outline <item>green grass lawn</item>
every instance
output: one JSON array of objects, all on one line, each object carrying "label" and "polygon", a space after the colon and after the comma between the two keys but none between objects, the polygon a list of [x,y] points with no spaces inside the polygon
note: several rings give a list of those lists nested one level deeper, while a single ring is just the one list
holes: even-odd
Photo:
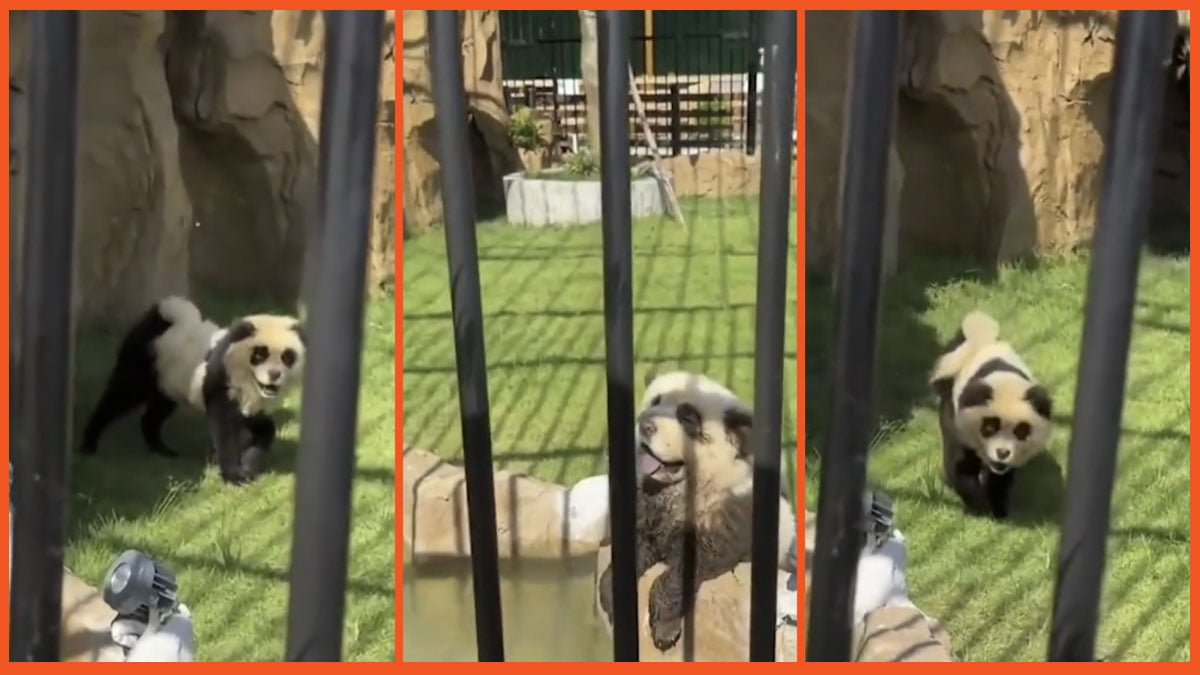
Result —
[{"label": "green grass lawn", "polygon": [[[293,393],[279,415],[279,436],[270,456],[268,471],[257,481],[240,489],[226,486],[204,458],[209,443],[201,416],[189,410],[179,409],[164,428],[165,441],[184,456],[170,460],[146,452],[137,426],[138,413],[115,423],[103,437],[97,457],[73,457],[68,567],[87,581],[97,586],[114,558],[126,548],[138,548],[156,557],[177,575],[182,601],[192,609],[200,661],[278,661],[284,658],[294,497],[293,467],[299,438],[299,393]],[[395,536],[394,531],[394,299],[387,297],[371,301],[368,307],[358,417],[358,438],[343,652],[343,660],[391,661],[394,657]],[[76,360],[75,426],[77,438],[100,392],[115,356],[120,334],[80,332]],[[263,306],[201,298],[198,302],[204,312],[223,325],[239,314],[265,311]]]},{"label": "green grass lawn", "polygon": [[[908,581],[912,599],[922,610],[946,624],[957,657],[972,661],[1045,661],[1050,624],[1066,466],[1089,261],[1081,256],[1046,262],[1031,269],[1006,268],[992,279],[952,262],[925,259],[906,262],[898,276],[887,284],[881,325],[876,402],[880,428],[869,466],[869,482],[896,498],[898,526],[909,542]],[[1142,262],[1129,364],[1097,655],[1111,661],[1189,661],[1189,440],[1189,260],[1146,255]],[[1048,458],[1016,479],[1014,522],[1002,523],[965,517],[956,496],[941,483],[941,445],[933,397],[924,380],[941,346],[969,310],[983,307],[1000,321],[1002,339],[1010,340],[1055,398],[1055,427]],[[806,446],[810,453],[824,445],[833,303],[828,285],[810,279],[806,293]],[[817,498],[817,461],[807,459],[806,502],[814,508]]]},{"label": "green grass lawn", "polygon": [[[601,227],[594,225],[556,229],[519,228],[495,223],[479,227],[478,241],[491,420],[495,465],[565,485],[607,471],[606,440],[605,332]],[[720,201],[698,200],[685,202],[688,230],[668,219],[637,220],[633,226],[633,284],[635,387],[651,367],[682,367],[711,375],[747,401],[753,401],[757,231],[757,198]],[[461,459],[461,439],[447,263],[443,233],[435,232],[404,242],[404,433],[406,442],[450,459]],[[796,433],[795,416],[795,248],[789,250],[788,302],[784,351],[782,439],[786,485],[795,486]]]}]

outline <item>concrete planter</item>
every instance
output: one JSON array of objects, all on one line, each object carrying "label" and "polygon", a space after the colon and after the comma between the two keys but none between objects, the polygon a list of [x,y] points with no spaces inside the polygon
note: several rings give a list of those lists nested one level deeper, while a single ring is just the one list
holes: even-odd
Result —
[{"label": "concrete planter", "polygon": [[[512,173],[503,177],[507,219],[510,223],[534,226],[570,225],[599,222],[601,218],[601,184],[599,180],[560,180],[526,176],[522,173]],[[648,176],[631,181],[631,205],[633,218],[661,216],[665,213],[662,191],[656,178]]]}]

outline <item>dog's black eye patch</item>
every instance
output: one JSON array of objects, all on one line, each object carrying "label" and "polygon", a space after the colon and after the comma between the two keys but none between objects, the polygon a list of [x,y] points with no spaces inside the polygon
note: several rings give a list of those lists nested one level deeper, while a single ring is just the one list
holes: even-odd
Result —
[{"label": "dog's black eye patch", "polygon": [[738,452],[738,456],[746,456],[749,452],[749,436],[752,430],[753,420],[752,414],[735,408],[725,410],[724,421],[727,431],[727,436]]},{"label": "dog's black eye patch", "polygon": [[994,416],[984,417],[981,424],[980,432],[983,437],[986,438],[991,436],[998,432],[1001,424],[999,418]]},{"label": "dog's black eye patch", "polygon": [[1023,442],[1030,434],[1032,430],[1031,425],[1027,422],[1020,422],[1013,427],[1013,434],[1016,439]]},{"label": "dog's black eye patch", "polygon": [[702,434],[702,418],[699,410],[689,403],[684,403],[679,405],[676,411],[676,417],[688,438],[699,439]]},{"label": "dog's black eye patch", "polygon": [[250,361],[251,364],[256,366],[264,362],[269,357],[270,353],[269,349],[265,346],[259,345],[253,348],[251,352]]},{"label": "dog's black eye patch", "polygon": [[289,368],[293,367],[297,359],[297,355],[295,351],[289,348],[283,351],[280,358],[282,363]]}]

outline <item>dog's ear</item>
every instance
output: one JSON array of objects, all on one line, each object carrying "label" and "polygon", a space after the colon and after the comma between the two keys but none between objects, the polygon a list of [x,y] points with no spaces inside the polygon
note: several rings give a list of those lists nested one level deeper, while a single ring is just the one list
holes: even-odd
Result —
[{"label": "dog's ear", "polygon": [[301,343],[307,346],[307,339],[306,334],[302,325],[298,322],[294,322],[291,327],[291,330],[296,334],[299,339]]},{"label": "dog's ear", "polygon": [[1026,393],[1024,398],[1028,401],[1035,411],[1042,417],[1049,420],[1052,414],[1052,399],[1047,389],[1040,385],[1037,385],[1030,388]]},{"label": "dog's ear", "polygon": [[232,324],[227,332],[226,337],[231,345],[232,344],[252,337],[256,334],[257,330],[253,323],[244,319],[239,319]]},{"label": "dog's ear", "polygon": [[959,396],[958,401],[959,409],[965,409],[973,407],[985,405],[992,400],[993,393],[992,386],[981,380],[974,380],[965,386]]},{"label": "dog's ear", "polygon": [[952,394],[953,381],[953,377],[943,377],[933,380],[931,383],[932,388],[937,395],[941,397],[948,397]]}]

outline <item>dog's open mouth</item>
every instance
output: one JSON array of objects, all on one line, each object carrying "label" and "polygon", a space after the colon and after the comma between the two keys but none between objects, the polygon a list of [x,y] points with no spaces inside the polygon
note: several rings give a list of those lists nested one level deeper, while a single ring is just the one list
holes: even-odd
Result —
[{"label": "dog's open mouth", "polygon": [[986,463],[989,471],[998,475],[1002,475],[1008,472],[1011,468],[1009,464],[994,461],[989,459]]},{"label": "dog's open mouth", "polygon": [[648,443],[640,442],[638,448],[638,472],[640,476],[662,482],[675,482],[682,478],[684,466],[682,461],[667,462],[661,459],[655,454]]},{"label": "dog's open mouth", "polygon": [[265,398],[274,398],[279,392],[279,384],[265,384],[261,382],[256,382],[261,394]]}]

